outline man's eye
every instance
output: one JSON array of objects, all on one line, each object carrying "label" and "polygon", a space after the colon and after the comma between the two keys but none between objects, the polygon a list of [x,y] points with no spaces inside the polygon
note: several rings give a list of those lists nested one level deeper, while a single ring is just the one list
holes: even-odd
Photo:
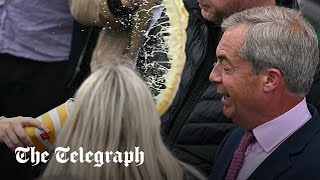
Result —
[{"label": "man's eye", "polygon": [[227,72],[231,69],[228,68],[225,68],[224,66],[223,70],[226,72]]}]

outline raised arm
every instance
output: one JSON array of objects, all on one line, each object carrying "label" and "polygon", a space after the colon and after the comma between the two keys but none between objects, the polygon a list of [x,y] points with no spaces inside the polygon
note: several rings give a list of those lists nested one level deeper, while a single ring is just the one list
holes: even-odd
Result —
[{"label": "raised arm", "polygon": [[[84,25],[97,26],[104,26],[107,24],[120,24],[119,21],[128,21],[130,17],[129,14],[132,14],[135,9],[139,6],[139,4],[147,3],[147,0],[69,0],[70,11],[77,21]],[[122,23],[123,26],[127,24]]]}]

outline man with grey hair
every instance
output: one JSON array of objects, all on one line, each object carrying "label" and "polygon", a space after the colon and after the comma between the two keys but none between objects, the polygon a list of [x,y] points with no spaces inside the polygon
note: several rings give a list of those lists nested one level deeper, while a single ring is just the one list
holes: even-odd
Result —
[{"label": "man with grey hair", "polygon": [[223,21],[222,26],[224,33],[217,48],[217,61],[210,75],[210,81],[217,84],[217,92],[223,95],[222,100],[224,114],[233,120],[239,127],[226,136],[221,145],[210,179],[240,179],[320,179],[320,174],[318,174],[320,158],[318,154],[320,147],[320,118],[317,109],[306,102],[305,97],[310,89],[319,59],[318,41],[315,31],[311,25],[297,11],[281,7],[271,7],[256,8],[236,13]]}]

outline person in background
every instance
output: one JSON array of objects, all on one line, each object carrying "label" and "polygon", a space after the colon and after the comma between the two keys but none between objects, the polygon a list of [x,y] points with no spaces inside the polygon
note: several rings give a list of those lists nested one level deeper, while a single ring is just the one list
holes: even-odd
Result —
[{"label": "person in background", "polygon": [[311,24],[297,11],[283,7],[269,6],[271,7],[255,8],[237,13],[224,20],[221,26],[224,32],[217,48],[217,61],[210,75],[210,80],[217,85],[217,92],[222,94],[223,113],[239,126],[226,137],[219,149],[215,165],[210,176],[211,180],[230,179],[320,179],[318,162],[320,161],[318,154],[320,150],[320,118],[318,110],[306,101],[306,96],[310,90],[319,60],[319,53],[317,35]]},{"label": "person in background", "polygon": [[55,146],[58,147],[70,147],[70,152],[77,151],[81,146],[84,152],[104,152],[108,151],[117,152],[133,151],[136,146],[144,153],[144,163],[138,166],[134,162],[127,167],[122,163],[106,162],[100,167],[94,167],[95,162],[88,163],[70,162],[63,164],[52,158],[42,176],[67,175],[84,179],[119,179],[125,180],[128,179],[166,179],[170,180],[187,179],[205,179],[200,173],[190,166],[176,159],[165,146],[161,138],[160,131],[160,118],[156,110],[154,101],[150,91],[142,79],[132,70],[132,66],[121,65],[117,62],[126,62],[126,60],[122,60],[115,58],[110,60],[106,65],[90,75],[88,79],[81,85],[75,96],[75,103],[73,106],[73,111],[58,137]]},{"label": "person in background", "polygon": [[[88,74],[88,66],[96,39],[95,37],[99,29],[87,26],[83,26],[76,22],[70,13],[69,8],[68,1],[57,1],[47,2],[36,0],[0,0],[0,80],[1,84],[0,93],[0,155],[0,161],[6,164],[2,171],[1,177],[5,179],[11,179],[28,178],[31,166],[18,164],[15,159],[14,154],[10,152],[19,146],[28,146],[32,145],[30,138],[23,132],[23,127],[28,126],[33,126],[43,130],[47,130],[44,126],[34,118],[44,113],[62,103],[72,96],[74,92]],[[83,70],[79,74],[79,67]]]},{"label": "person in background", "polygon": [[65,84],[68,65],[73,27],[73,17],[70,15],[67,1],[62,1],[47,3],[37,0],[33,1],[27,0],[13,0],[9,1],[0,1],[0,14],[1,18],[0,27],[0,81],[2,85],[0,91],[0,115],[8,117],[21,116],[36,117],[58,105],[64,102]]}]

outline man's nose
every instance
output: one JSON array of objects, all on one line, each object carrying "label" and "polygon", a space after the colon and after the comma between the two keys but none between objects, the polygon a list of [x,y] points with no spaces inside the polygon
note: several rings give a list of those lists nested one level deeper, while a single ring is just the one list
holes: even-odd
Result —
[{"label": "man's nose", "polygon": [[215,63],[213,68],[209,76],[209,80],[213,83],[214,83],[218,84],[221,83],[221,72],[219,67],[220,65],[219,63]]}]

